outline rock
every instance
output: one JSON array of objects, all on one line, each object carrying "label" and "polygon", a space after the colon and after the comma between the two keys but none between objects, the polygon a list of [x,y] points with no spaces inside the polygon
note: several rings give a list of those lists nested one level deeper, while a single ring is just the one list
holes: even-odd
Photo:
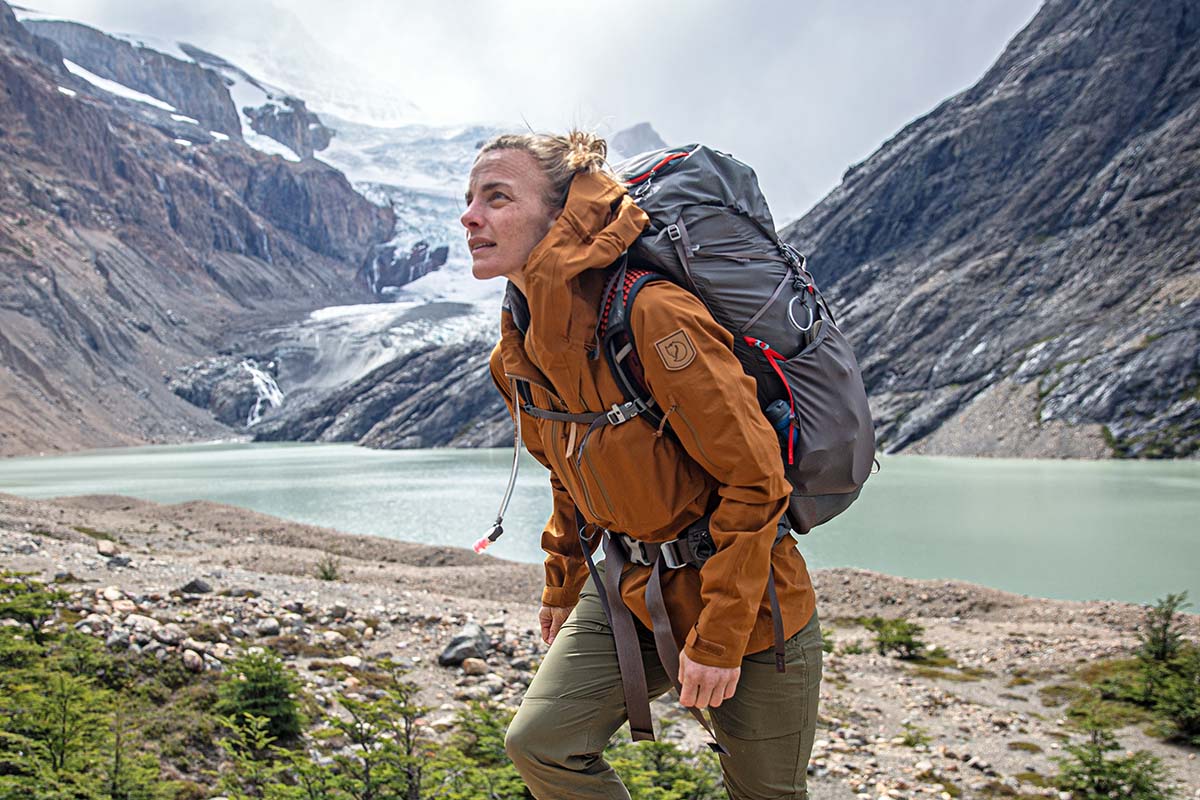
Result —
[{"label": "rock", "polygon": [[113,586],[109,586],[101,590],[100,594],[103,599],[110,602],[122,599],[125,597],[124,592],[119,587]]},{"label": "rock", "polygon": [[480,701],[489,699],[492,695],[487,687],[480,685],[476,685],[463,688],[455,693],[454,697],[459,700],[466,701]]},{"label": "rock", "polygon": [[463,663],[464,659],[471,658],[481,659],[485,657],[490,646],[490,638],[484,629],[476,623],[470,623],[465,626],[452,638],[450,642],[440,655],[438,661],[441,666],[456,666]]},{"label": "rock", "polygon": [[111,602],[111,608],[114,613],[121,613],[126,614],[137,611],[138,607],[134,601],[126,599],[122,599]]},{"label": "rock", "polygon": [[321,637],[326,644],[332,646],[340,646],[346,644],[347,640],[345,636],[338,631],[330,630],[326,630],[321,633]]},{"label": "rock", "polygon": [[211,593],[212,589],[211,585],[201,578],[195,578],[179,588],[179,591],[185,594],[204,594]]},{"label": "rock", "polygon": [[96,539],[96,550],[99,555],[106,557],[110,557],[116,555],[118,551],[115,542],[109,539]]},{"label": "rock", "polygon": [[108,567],[122,567],[131,566],[132,560],[129,556],[123,555],[115,555],[108,559],[107,564]]},{"label": "rock", "polygon": [[279,621],[274,617],[268,617],[258,622],[255,629],[258,636],[264,637],[275,636],[279,635],[281,628]]},{"label": "rock", "polygon": [[203,657],[198,653],[191,649],[185,649],[182,654],[182,661],[186,669],[192,672],[202,672],[205,668],[205,663]]},{"label": "rock", "polygon": [[123,650],[129,647],[128,635],[114,631],[105,639],[105,646],[111,650]]},{"label": "rock", "polygon": [[463,670],[466,675],[479,676],[488,674],[491,670],[488,664],[483,660],[479,658],[470,657],[464,659],[461,665]]},{"label": "rock", "polygon": [[178,624],[172,623],[167,623],[154,630],[152,634],[156,640],[165,644],[172,645],[180,644],[186,637],[186,632]]},{"label": "rock", "polygon": [[331,616],[336,619],[341,619],[346,617],[349,611],[348,606],[344,603],[339,601],[335,603],[330,612]]},{"label": "rock", "polygon": [[361,657],[350,655],[349,655],[336,659],[336,662],[350,668],[355,669],[361,668],[363,661]]},{"label": "rock", "polygon": [[136,631],[141,631],[152,632],[163,625],[158,620],[144,615],[133,613],[129,613],[124,619],[124,624],[132,628]]}]

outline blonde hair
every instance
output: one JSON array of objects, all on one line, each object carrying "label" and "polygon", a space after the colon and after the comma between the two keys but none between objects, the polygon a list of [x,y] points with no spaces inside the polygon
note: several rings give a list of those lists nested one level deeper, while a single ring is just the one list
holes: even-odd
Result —
[{"label": "blonde hair", "polygon": [[521,150],[532,156],[550,183],[544,199],[550,208],[560,208],[564,206],[572,179],[579,173],[607,172],[607,141],[596,134],[578,129],[572,129],[565,135],[539,133],[503,134],[496,136],[484,143],[476,157],[476,162],[487,152],[499,150]]}]

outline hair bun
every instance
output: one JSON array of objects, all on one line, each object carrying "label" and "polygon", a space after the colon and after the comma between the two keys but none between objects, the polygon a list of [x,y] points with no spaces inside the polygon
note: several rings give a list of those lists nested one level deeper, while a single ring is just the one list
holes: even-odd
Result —
[{"label": "hair bun", "polygon": [[567,165],[574,172],[595,172],[601,170],[606,163],[607,151],[607,144],[604,139],[592,133],[576,129],[567,134],[568,151],[567,156]]}]

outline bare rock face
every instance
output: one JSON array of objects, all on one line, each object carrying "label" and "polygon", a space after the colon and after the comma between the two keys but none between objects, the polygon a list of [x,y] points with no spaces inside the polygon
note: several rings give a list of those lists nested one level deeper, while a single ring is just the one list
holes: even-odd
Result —
[{"label": "bare rock face", "polygon": [[166,385],[175,367],[212,355],[216,339],[236,321],[298,312],[338,302],[361,302],[370,296],[354,281],[368,252],[391,234],[394,216],[357,195],[340,173],[316,161],[292,164],[233,142],[186,145],[104,98],[83,92],[81,82],[63,70],[55,43],[30,35],[0,1],[0,171],[0,299],[0,409],[0,454],[224,435],[229,429],[179,397]]},{"label": "bare rock face", "polygon": [[307,402],[286,406],[278,416],[266,418],[254,428],[256,441],[300,441],[351,442],[382,449],[423,448],[441,446],[486,447],[512,443],[512,423],[502,399],[492,383],[486,364],[492,343],[470,342],[462,344],[420,348],[375,370],[350,385]]},{"label": "bare rock face", "polygon": [[[810,258],[810,265],[857,350],[884,449],[978,453],[985,408],[996,428],[985,451],[1000,455],[1058,455],[1106,452],[1117,456],[1174,457],[1193,455],[1200,446],[1200,251],[1195,210],[1200,204],[1200,8],[1187,0],[1141,3],[1134,0],[1049,0],[979,82],[906,127],[866,160],[848,169],[840,186],[782,235]],[[1020,403],[1001,415],[991,388],[1002,385]],[[1061,438],[1062,428],[1076,431],[1069,443]]]},{"label": "bare rock face", "polygon": [[308,110],[304,101],[290,96],[283,99],[283,105],[268,104],[255,108],[247,108],[246,113],[254,130],[286,145],[303,159],[311,158],[315,151],[323,150],[330,144],[334,132],[323,124],[317,115]]},{"label": "bare rock face", "polygon": [[180,109],[200,122],[205,130],[214,130],[236,139],[242,139],[240,118],[227,89],[217,74],[196,64],[115,38],[88,26],[68,21],[31,21],[22,24],[34,34],[51,40],[58,44],[66,58],[103,77],[160,99]]},{"label": "bare rock face", "polygon": [[608,141],[610,163],[642,153],[663,148],[667,146],[658,134],[648,122],[643,122],[617,132]]},{"label": "bare rock face", "polygon": [[380,245],[364,265],[362,279],[365,285],[370,286],[378,295],[387,296],[389,291],[403,286],[441,268],[448,259],[449,249],[446,244],[431,248],[427,241],[418,241],[407,254],[401,255],[393,245]]}]

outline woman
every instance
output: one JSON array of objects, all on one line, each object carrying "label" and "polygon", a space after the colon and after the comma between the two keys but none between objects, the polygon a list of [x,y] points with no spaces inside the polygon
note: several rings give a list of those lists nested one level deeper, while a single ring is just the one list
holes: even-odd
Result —
[{"label": "woman", "polygon": [[[777,525],[790,494],[776,438],[757,405],[753,383],[732,353],[732,336],[715,322],[695,296],[667,282],[652,282],[643,289],[629,319],[648,387],[667,417],[658,430],[638,419],[615,426],[588,426],[586,419],[625,400],[596,345],[600,307],[611,266],[649,222],[605,167],[606,143],[593,135],[573,130],[567,137],[531,134],[498,136],[483,146],[472,169],[463,221],[477,279],[506,277],[511,285],[490,370],[511,411],[517,397],[523,443],[550,472],[554,511],[542,535],[546,580],[539,617],[544,640],[551,646],[506,735],[506,749],[536,798],[628,798],[626,790],[600,754],[630,708],[635,739],[651,735],[622,683],[613,629],[602,605],[605,584],[615,619],[626,606],[632,613],[646,686],[651,697],[667,692],[676,677],[683,705],[711,711],[728,791],[733,798],[803,798],[814,729],[821,669],[820,633],[807,566],[788,536],[776,545]],[[705,519],[716,551],[700,566],[658,571],[629,562],[617,577],[596,566],[601,585],[591,582],[579,525],[593,548],[600,528],[622,533],[606,538],[610,564],[677,537],[696,521]],[[677,650],[678,674],[668,674],[655,648],[652,613],[645,597],[658,581],[668,620],[656,632]],[[788,670],[776,672],[772,615],[765,588],[772,567],[778,589]]]}]

